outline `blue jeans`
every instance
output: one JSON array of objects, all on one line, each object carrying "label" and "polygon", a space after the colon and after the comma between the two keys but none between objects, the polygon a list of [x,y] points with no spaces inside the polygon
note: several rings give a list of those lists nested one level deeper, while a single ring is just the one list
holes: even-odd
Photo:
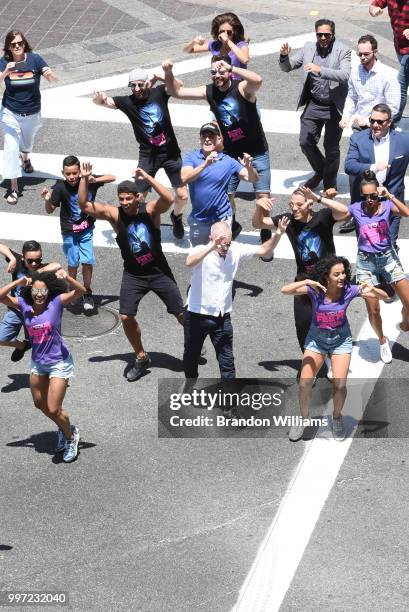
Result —
[{"label": "blue jeans", "polygon": [[8,309],[5,315],[0,323],[0,342],[9,342],[13,340],[17,339],[19,333],[22,326],[24,331],[26,341],[30,339],[29,338],[26,328],[25,328],[22,315],[18,312],[12,309]]},{"label": "blue jeans", "polygon": [[[262,154],[254,155],[252,165],[258,173],[259,179],[253,184],[254,192],[257,193],[265,193],[270,194],[271,188],[271,176],[269,152],[268,150]],[[237,174],[233,174],[228,185],[228,194],[235,194],[240,182],[240,178]]]},{"label": "blue jeans", "polygon": [[398,74],[398,80],[400,85],[401,91],[401,97],[399,110],[397,114],[393,119],[395,125],[399,122],[402,117],[403,112],[405,108],[407,100],[407,92],[409,85],[409,54],[398,54],[398,59],[400,63],[400,66]]},{"label": "blue jeans", "polygon": [[348,322],[340,327],[333,329],[323,329],[315,327],[315,325],[311,325],[305,344],[305,349],[321,354],[327,355],[340,354],[348,354],[352,352],[352,340],[351,331]]},{"label": "blue jeans", "polygon": [[389,249],[381,253],[374,253],[358,251],[356,265],[357,279],[359,283],[367,281],[373,286],[377,286],[383,283],[392,284],[406,278],[400,261],[394,249]]},{"label": "blue jeans", "polygon": [[213,316],[190,312],[187,309],[184,314],[184,351],[183,360],[184,370],[186,378],[198,378],[198,363],[205,338],[209,335],[216,352],[216,357],[219,364],[221,378],[234,379],[236,376],[233,352],[233,330],[229,313],[217,317]]}]

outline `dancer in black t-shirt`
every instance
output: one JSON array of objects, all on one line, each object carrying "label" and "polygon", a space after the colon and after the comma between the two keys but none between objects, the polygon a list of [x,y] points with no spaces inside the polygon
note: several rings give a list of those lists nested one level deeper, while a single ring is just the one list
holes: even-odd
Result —
[{"label": "dancer in black t-shirt", "polygon": [[[257,200],[253,218],[253,226],[258,229],[263,228],[269,229],[276,228],[281,218],[287,216],[290,220],[287,230],[287,234],[294,252],[297,268],[296,280],[300,280],[300,275],[309,273],[314,265],[319,259],[335,253],[335,248],[333,238],[333,223],[345,220],[345,214],[325,208],[318,211],[312,209],[315,198],[325,206],[328,202],[332,204],[331,200],[313,195],[310,189],[302,187],[293,192],[289,204],[292,213],[284,213],[271,218],[272,202],[266,198]],[[294,295],[294,317],[298,343],[303,352],[306,337],[311,323],[311,302],[306,296]]]},{"label": "dancer in black t-shirt", "polygon": [[[172,125],[168,107],[169,95],[164,85],[151,86],[162,77],[156,75],[150,80],[146,71],[142,69],[134,69],[129,74],[129,86],[132,91],[131,95],[110,97],[103,92],[95,92],[93,99],[94,103],[108,108],[121,110],[130,120],[136,139],[140,146],[138,166],[150,175],[155,176],[160,167],[164,169],[175,191],[175,203],[171,218],[175,238],[180,239],[184,237],[184,229],[182,219],[182,211],[187,199],[187,190],[182,181],[180,173],[182,163],[178,143]],[[150,185],[147,181],[139,190],[146,191],[150,190]]]},{"label": "dancer in black t-shirt", "polygon": [[[161,247],[160,215],[168,211],[173,202],[173,197],[170,192],[141,168],[137,169],[135,175],[136,182],[124,181],[118,185],[119,206],[105,205],[87,200],[89,178],[92,172],[92,165],[86,162],[82,167],[80,184],[78,192],[78,203],[82,211],[96,218],[108,221],[116,233],[116,238],[124,263],[124,267],[120,295],[120,314],[124,331],[135,352],[135,363],[126,376],[131,382],[140,378],[150,366],[151,362],[149,355],[144,350],[141,339],[141,329],[135,317],[140,300],[150,291],[154,291],[166,305],[168,312],[176,317],[179,323],[183,324],[183,302],[180,292]],[[155,190],[159,197],[145,204],[143,193],[137,183],[147,184]]]}]

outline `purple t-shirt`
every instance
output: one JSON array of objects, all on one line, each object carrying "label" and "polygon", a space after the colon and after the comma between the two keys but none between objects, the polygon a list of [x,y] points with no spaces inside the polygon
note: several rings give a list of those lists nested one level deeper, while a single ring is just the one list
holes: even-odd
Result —
[{"label": "purple t-shirt", "polygon": [[381,213],[371,216],[367,214],[361,202],[352,203],[349,207],[349,211],[358,227],[358,250],[369,253],[382,253],[391,247],[391,241],[389,231],[389,220],[393,203],[388,200],[381,202]]},{"label": "purple t-shirt", "polygon": [[[214,55],[219,55],[223,44],[216,40],[209,40],[208,45],[208,50]],[[228,54],[231,60],[232,66],[243,68],[245,69],[248,65],[240,62],[240,61],[233,51],[229,51]],[[248,47],[248,44],[244,41],[240,41],[237,43],[235,43],[238,48]],[[235,74],[231,75],[232,80],[239,80],[242,78]]]},{"label": "purple t-shirt", "polygon": [[359,285],[354,285],[346,284],[344,288],[344,293],[342,298],[337,302],[332,302],[326,301],[326,296],[321,290],[318,294],[312,287],[307,286],[308,294],[312,302],[312,317],[313,325],[319,329],[323,329],[332,330],[341,327],[347,323],[346,312],[351,300],[361,295],[361,289]]},{"label": "purple t-shirt", "polygon": [[48,302],[46,309],[40,315],[34,315],[32,307],[20,295],[18,299],[19,306],[22,313],[32,346],[32,359],[39,364],[48,365],[53,364],[66,359],[69,355],[69,350],[65,345],[61,335],[61,323],[63,308],[60,294]]}]

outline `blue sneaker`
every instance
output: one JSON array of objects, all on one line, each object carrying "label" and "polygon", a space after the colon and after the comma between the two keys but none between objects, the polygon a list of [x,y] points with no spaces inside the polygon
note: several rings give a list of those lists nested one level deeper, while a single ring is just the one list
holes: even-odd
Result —
[{"label": "blue sneaker", "polygon": [[66,446],[66,441],[67,441],[66,437],[64,433],[60,428],[57,433],[57,442],[55,447],[54,450],[55,453],[59,453],[64,451]]},{"label": "blue sneaker", "polygon": [[75,460],[78,454],[78,446],[80,439],[80,435],[79,431],[77,427],[73,426],[72,431],[72,437],[70,440],[66,439],[65,452],[64,450],[63,461],[66,462],[71,462]]}]

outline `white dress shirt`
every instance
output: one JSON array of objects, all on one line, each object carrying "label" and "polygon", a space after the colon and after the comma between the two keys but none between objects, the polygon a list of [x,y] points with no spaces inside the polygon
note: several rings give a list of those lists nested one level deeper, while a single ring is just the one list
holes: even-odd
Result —
[{"label": "white dress shirt", "polygon": [[[374,146],[374,151],[375,163],[370,166],[370,170],[375,171],[377,163],[382,161],[387,163],[389,162],[390,140],[389,131],[386,136],[378,140],[377,138],[373,138]],[[383,185],[386,179],[388,168],[385,168],[384,170],[376,172],[376,177],[380,185]]]},{"label": "white dress shirt", "polygon": [[383,103],[387,104],[391,109],[393,117],[398,112],[401,97],[400,86],[396,76],[391,75],[390,71],[381,61],[377,60],[372,68],[368,71],[360,64],[352,69],[348,82],[348,92],[343,112],[343,117],[349,119],[353,116],[358,116],[365,119],[369,125],[369,117],[373,108],[376,104]]},{"label": "white dress shirt", "polygon": [[[187,307],[190,312],[213,316],[223,315],[232,311],[232,286],[240,261],[245,258],[255,256],[259,247],[232,242],[225,257],[220,256],[217,250],[212,251],[198,264],[193,269],[187,303]],[[205,245],[198,245],[191,250],[190,254],[194,253],[203,249]]]}]

